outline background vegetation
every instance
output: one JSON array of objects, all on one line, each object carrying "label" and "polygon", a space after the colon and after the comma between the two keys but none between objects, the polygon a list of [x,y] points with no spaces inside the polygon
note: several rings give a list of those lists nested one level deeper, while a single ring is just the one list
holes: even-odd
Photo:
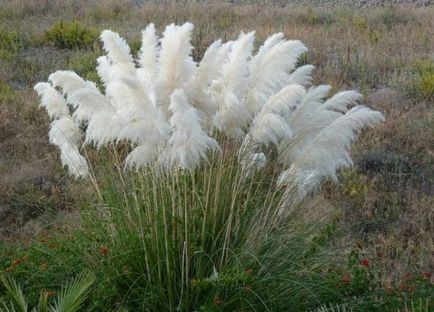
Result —
[{"label": "background vegetation", "polygon": [[[72,69],[85,78],[95,80],[95,58],[102,53],[97,36],[102,29],[110,28],[125,36],[136,52],[140,45],[139,31],[149,22],[154,22],[160,31],[168,23],[190,21],[196,26],[193,41],[195,58],[200,58],[207,46],[216,38],[234,39],[241,30],[256,30],[259,42],[272,33],[283,31],[287,37],[302,40],[310,48],[303,61],[315,65],[314,82],[331,84],[335,91],[354,88],[361,91],[367,105],[384,113],[387,121],[375,130],[365,133],[353,149],[354,168],[341,173],[341,185],[326,184],[316,200],[317,215],[327,214],[329,223],[316,241],[323,251],[333,252],[332,260],[326,258],[321,280],[326,284],[320,298],[321,303],[350,304],[349,309],[370,311],[405,310],[406,301],[428,311],[433,308],[434,229],[434,8],[389,7],[352,10],[303,7],[289,8],[253,5],[240,6],[224,4],[208,5],[190,4],[182,6],[149,4],[139,7],[123,1],[103,1],[86,5],[84,1],[5,1],[0,9],[0,272],[13,273],[32,302],[39,300],[41,291],[60,290],[60,285],[90,266],[96,273],[97,285],[91,293],[93,308],[98,311],[107,303],[102,298],[111,298],[113,306],[123,306],[122,298],[117,297],[115,285],[103,278],[125,268],[114,268],[107,255],[111,250],[104,242],[92,244],[74,231],[84,226],[78,212],[92,207],[94,195],[91,185],[73,182],[60,167],[56,150],[48,144],[47,131],[48,117],[37,105],[38,99],[31,87],[57,69]],[[210,298],[208,309],[222,309],[220,296]],[[348,298],[363,298],[370,303],[363,308],[363,303]],[[245,280],[246,275],[231,272],[230,276]]]}]

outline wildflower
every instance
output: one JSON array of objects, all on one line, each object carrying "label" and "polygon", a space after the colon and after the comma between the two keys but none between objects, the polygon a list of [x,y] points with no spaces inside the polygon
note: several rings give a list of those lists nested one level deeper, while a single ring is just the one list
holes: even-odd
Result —
[{"label": "wildflower", "polygon": [[22,263],[22,260],[20,259],[14,259],[12,262],[12,266],[15,266],[13,267],[17,266]]},{"label": "wildflower", "polygon": [[45,262],[40,265],[40,269],[45,270],[48,268],[48,264]]},{"label": "wildflower", "polygon": [[365,267],[369,267],[369,260],[365,258],[361,260],[360,264]]},{"label": "wildflower", "polygon": [[350,284],[351,280],[352,280],[351,275],[347,273],[348,274],[346,274],[342,277],[341,282],[342,284],[346,285]]},{"label": "wildflower", "polygon": [[221,298],[219,296],[215,296],[213,299],[213,304],[216,305],[220,305],[222,302]]},{"label": "wildflower", "polygon": [[430,280],[432,276],[432,273],[428,271],[426,272],[422,272],[422,278],[425,280]]},{"label": "wildflower", "polygon": [[104,255],[108,255],[109,252],[108,248],[104,247],[100,247],[99,249],[100,253]]},{"label": "wildflower", "polygon": [[45,289],[44,294],[47,298],[52,297],[54,297],[56,295],[56,291],[52,290],[46,290]]},{"label": "wildflower", "polygon": [[246,269],[245,272],[248,276],[249,275],[253,274],[254,270],[253,272],[253,269],[249,268],[250,269]]}]

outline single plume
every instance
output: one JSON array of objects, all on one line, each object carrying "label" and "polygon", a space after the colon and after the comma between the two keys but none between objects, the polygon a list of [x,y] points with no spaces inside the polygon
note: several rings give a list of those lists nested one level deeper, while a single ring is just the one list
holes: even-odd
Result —
[{"label": "single plume", "polygon": [[57,71],[49,76],[49,82],[38,83],[34,88],[52,121],[49,133],[50,141],[60,149],[62,162],[75,177],[85,177],[89,174],[88,165],[80,150],[85,145],[91,145],[99,149],[121,145],[127,155],[124,161],[125,168],[138,170],[147,166],[166,171],[192,171],[201,164],[215,160],[209,157],[211,153],[236,155],[243,175],[248,176],[258,170],[264,170],[278,162],[282,172],[276,182],[276,187],[284,187],[290,196],[295,189],[302,197],[314,190],[328,177],[336,181],[338,169],[352,165],[350,147],[362,129],[373,127],[384,120],[383,115],[360,104],[363,97],[356,91],[342,91],[330,97],[331,87],[326,85],[311,86],[314,66],[304,65],[297,68],[298,58],[308,50],[301,41],[286,39],[282,33],[273,34],[255,51],[254,46],[255,32],[241,33],[235,40],[226,42],[219,39],[211,43],[199,62],[194,62],[192,55],[193,47],[191,43],[193,24],[186,23],[182,25],[169,24],[160,36],[152,23],[142,31],[142,46],[135,60],[126,41],[118,34],[109,30],[103,31],[100,37],[106,54],[97,59],[97,71],[103,86],[84,79],[71,71]]},{"label": "single plume", "polygon": [[187,102],[187,98],[182,88],[174,91],[171,96],[171,103],[169,108],[172,113],[170,120],[170,124],[174,130],[160,159],[162,165],[166,168],[180,168],[190,170],[197,166],[201,160],[206,159],[206,154],[208,150],[218,150],[218,143],[205,132],[201,129],[200,121],[198,111]]}]

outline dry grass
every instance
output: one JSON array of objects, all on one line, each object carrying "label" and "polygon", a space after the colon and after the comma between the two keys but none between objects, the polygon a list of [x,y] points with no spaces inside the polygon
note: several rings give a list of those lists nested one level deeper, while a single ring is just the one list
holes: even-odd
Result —
[{"label": "dry grass", "polygon": [[[33,217],[35,206],[42,214],[49,210],[58,211],[71,210],[80,191],[69,193],[73,184],[59,168],[56,151],[48,145],[46,131],[48,122],[44,112],[38,110],[36,96],[31,89],[35,81],[44,80],[55,69],[73,68],[88,78],[94,77],[92,60],[88,56],[98,55],[100,48],[97,44],[89,50],[63,50],[44,40],[44,32],[60,20],[77,21],[86,27],[99,30],[109,27],[119,32],[137,49],[141,30],[148,22],[154,22],[159,30],[168,23],[190,21],[197,27],[194,34],[195,57],[199,59],[208,43],[218,38],[228,40],[236,37],[241,30],[256,30],[258,45],[267,36],[276,32],[284,32],[287,37],[303,40],[310,50],[302,61],[316,65],[314,83],[329,83],[335,91],[346,88],[354,88],[362,91],[369,105],[386,113],[386,123],[372,132],[366,133],[355,149],[356,168],[353,173],[345,173],[340,187],[326,186],[325,194],[330,202],[343,211],[343,228],[351,229],[346,237],[362,242],[368,253],[374,254],[380,250],[390,261],[393,274],[404,274],[408,267],[417,263],[422,269],[431,270],[434,265],[434,217],[432,209],[434,202],[434,109],[431,100],[415,101],[403,94],[405,80],[415,62],[422,60],[433,62],[434,44],[434,8],[387,8],[350,11],[345,9],[330,10],[301,7],[285,8],[255,5],[239,6],[224,4],[208,6],[189,4],[184,6],[156,5],[133,6],[125,1],[101,1],[89,3],[83,0],[60,1],[41,0],[37,1],[5,1],[0,10],[0,29],[17,31],[21,37],[22,47],[17,51],[9,51],[9,57],[0,58],[0,83],[7,87],[0,88],[0,193],[0,213],[8,216],[0,227],[0,235],[7,236],[14,234]],[[17,231],[9,231],[11,224],[17,224]],[[24,236],[29,236],[28,231],[21,231]]]}]

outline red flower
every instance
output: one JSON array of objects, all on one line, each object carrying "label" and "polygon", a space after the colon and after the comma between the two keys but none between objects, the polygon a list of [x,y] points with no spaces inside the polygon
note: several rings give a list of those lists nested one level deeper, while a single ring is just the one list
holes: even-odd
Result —
[{"label": "red flower", "polygon": [[104,247],[100,247],[99,249],[100,253],[104,255],[108,255],[109,252],[108,248]]},{"label": "red flower", "polygon": [[422,272],[422,278],[426,280],[430,280],[432,276],[432,273],[430,272]]},{"label": "red flower", "polygon": [[369,265],[369,260],[365,258],[361,260],[360,264],[365,267],[368,267]]}]

